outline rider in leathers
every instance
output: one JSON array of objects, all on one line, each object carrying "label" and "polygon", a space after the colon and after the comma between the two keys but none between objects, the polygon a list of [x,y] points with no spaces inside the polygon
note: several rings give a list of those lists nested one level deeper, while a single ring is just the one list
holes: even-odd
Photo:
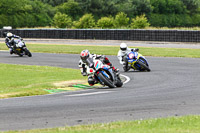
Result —
[{"label": "rider in leathers", "polygon": [[130,68],[129,64],[123,60],[124,56],[131,52],[132,51],[137,52],[140,50],[137,48],[132,48],[134,49],[128,48],[126,43],[121,43],[120,46],[120,50],[118,52],[118,56],[117,56],[119,60],[120,64],[124,65],[123,66],[124,71],[128,71]]},{"label": "rider in leathers", "polygon": [[19,36],[15,35],[10,32],[6,33],[3,34],[6,34],[5,42],[7,46],[10,50],[10,54],[13,54],[14,52],[12,46],[14,46],[14,38],[21,39],[21,40],[23,39]]},{"label": "rider in leathers", "polygon": [[86,61],[87,58],[95,59],[99,59],[104,63],[107,65],[111,66],[112,68],[116,73],[117,74],[119,74],[119,70],[114,67],[110,62],[108,58],[104,55],[90,54],[91,53],[87,50],[83,50],[80,55],[80,59],[81,58],[79,62],[79,67],[81,71],[81,74],[84,76],[88,76],[88,82],[90,86],[91,84],[91,86],[95,84],[95,79],[92,77],[87,75],[87,65],[88,65]]},{"label": "rider in leathers", "polygon": [[7,32],[9,33],[3,33],[6,34],[6,38],[5,41],[6,45],[10,50],[10,54],[13,54],[14,53],[12,45],[13,47],[14,45],[14,40],[15,38],[23,40],[21,37],[11,33],[12,32]]}]

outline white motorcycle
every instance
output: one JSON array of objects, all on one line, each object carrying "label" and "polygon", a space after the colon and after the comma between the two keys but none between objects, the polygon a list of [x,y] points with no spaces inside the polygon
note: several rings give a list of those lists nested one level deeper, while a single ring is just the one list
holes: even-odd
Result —
[{"label": "white motorcycle", "polygon": [[88,69],[87,67],[87,73],[88,75],[93,77],[95,79],[95,83],[99,83],[104,86],[107,86],[111,88],[117,87],[121,87],[123,84],[123,83],[120,78],[119,75],[118,76],[114,70],[113,72],[113,69],[108,65],[103,64],[101,60],[97,59],[91,60],[93,59],[89,58],[87,60],[88,66],[87,64]]},{"label": "white motorcycle", "polygon": [[32,57],[32,54],[31,53],[27,48],[24,42],[20,39],[14,39],[13,42],[14,40],[14,44],[15,45],[11,46],[13,50],[14,54],[16,54],[20,56],[21,57],[24,55],[26,55],[30,57]]}]

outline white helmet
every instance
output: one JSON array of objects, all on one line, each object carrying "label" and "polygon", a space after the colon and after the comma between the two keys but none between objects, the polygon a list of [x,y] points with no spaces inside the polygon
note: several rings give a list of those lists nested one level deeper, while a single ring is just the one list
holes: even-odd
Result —
[{"label": "white helmet", "polygon": [[121,43],[120,46],[120,48],[122,51],[126,51],[127,49],[127,44],[125,43]]},{"label": "white helmet", "polygon": [[8,32],[7,35],[8,38],[10,38],[14,35],[10,32]]}]

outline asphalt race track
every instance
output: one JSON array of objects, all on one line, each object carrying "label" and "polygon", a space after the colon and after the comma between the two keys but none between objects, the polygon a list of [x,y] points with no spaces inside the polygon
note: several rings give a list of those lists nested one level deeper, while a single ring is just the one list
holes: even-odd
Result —
[{"label": "asphalt race track", "polygon": [[[60,127],[60,126],[97,123],[127,120],[132,120],[152,118],[159,117],[178,116],[194,114],[200,114],[200,58],[179,58],[157,57],[146,57],[152,70],[151,72],[137,72],[131,71],[124,74],[116,56],[108,56],[113,64],[120,69],[122,74],[130,77],[130,81],[121,88],[109,89],[110,88],[102,89],[92,89],[74,92],[61,93],[39,96],[22,97],[18,98],[0,99],[0,131],[11,130],[20,130],[38,128]],[[49,54],[33,53],[33,57],[19,57],[15,55],[10,56],[8,52],[0,51],[0,63],[2,63],[36,65],[45,65],[59,67],[79,69],[78,68],[79,55],[65,54]]]}]

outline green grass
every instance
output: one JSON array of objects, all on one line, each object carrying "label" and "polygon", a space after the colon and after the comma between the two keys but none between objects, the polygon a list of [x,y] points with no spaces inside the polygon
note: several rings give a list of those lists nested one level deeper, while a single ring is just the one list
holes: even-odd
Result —
[{"label": "green grass", "polygon": [[[27,46],[30,50],[32,52],[51,53],[60,53],[79,54],[84,49],[88,49],[92,53],[108,55],[117,55],[119,48],[119,46],[95,46],[77,45],[64,45],[40,44],[27,44]],[[163,48],[145,47],[137,47],[140,49],[140,53],[144,55],[145,56],[167,57],[185,57],[200,58],[200,49],[194,49],[176,48]],[[6,44],[0,44],[0,50],[8,50],[8,48],[4,45]]]},{"label": "green grass", "polygon": [[154,119],[144,120],[131,121],[121,122],[117,122],[105,124],[101,124],[87,125],[82,126],[64,127],[48,129],[39,129],[33,130],[19,131],[15,131],[5,132],[8,133],[57,133],[199,133],[200,131],[200,116],[185,116],[183,117],[175,117]]},{"label": "green grass", "polygon": [[4,64],[0,64],[0,75],[1,73],[0,80],[0,98],[14,97],[21,96],[39,95],[43,94],[47,94],[49,93],[45,91],[42,89],[47,89],[56,88],[56,87],[53,83],[61,81],[65,81],[76,80],[80,79],[81,80],[86,79],[80,74],[80,70],[69,69],[63,68],[54,67],[42,66],[34,66],[16,65]]},{"label": "green grass", "polygon": [[148,27],[144,29],[151,30],[200,30],[200,27],[171,27],[173,28],[165,27]]}]

